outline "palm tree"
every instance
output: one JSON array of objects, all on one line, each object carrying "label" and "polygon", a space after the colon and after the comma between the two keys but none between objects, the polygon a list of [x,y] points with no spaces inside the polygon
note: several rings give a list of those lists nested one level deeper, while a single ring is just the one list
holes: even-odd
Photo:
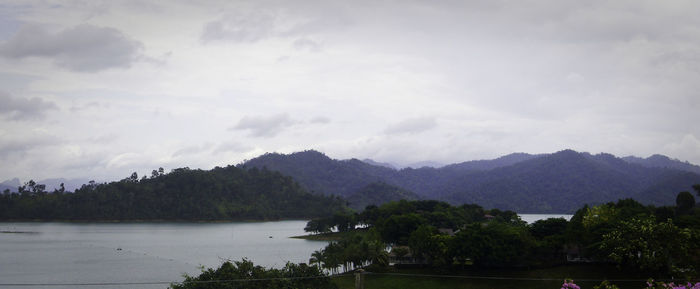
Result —
[{"label": "palm tree", "polygon": [[309,259],[309,263],[310,265],[314,265],[318,268],[321,268],[323,262],[322,261],[324,256],[322,251],[316,250],[311,254],[311,258]]}]

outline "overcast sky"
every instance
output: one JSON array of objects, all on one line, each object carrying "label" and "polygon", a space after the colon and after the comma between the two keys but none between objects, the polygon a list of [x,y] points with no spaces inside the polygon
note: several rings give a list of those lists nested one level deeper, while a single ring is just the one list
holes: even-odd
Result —
[{"label": "overcast sky", "polygon": [[84,177],[99,180],[121,179],[136,171],[142,174],[157,168],[209,168],[239,163],[269,151],[287,153],[308,149],[320,150],[333,158],[367,158],[401,165],[426,160],[447,163],[493,158],[513,152],[550,153],[565,149],[646,157],[658,153],[700,165],[700,2],[696,1],[303,1],[0,1],[0,180],[12,178]]}]

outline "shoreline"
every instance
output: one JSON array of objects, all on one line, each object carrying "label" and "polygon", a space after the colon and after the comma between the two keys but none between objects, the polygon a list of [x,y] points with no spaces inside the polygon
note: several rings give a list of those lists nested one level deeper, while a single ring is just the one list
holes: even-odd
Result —
[{"label": "shoreline", "polygon": [[353,230],[344,232],[331,232],[315,234],[310,234],[290,237],[290,238],[310,240],[313,241],[339,241],[344,237],[348,235],[355,234],[362,234],[366,232],[366,230],[362,229]]}]

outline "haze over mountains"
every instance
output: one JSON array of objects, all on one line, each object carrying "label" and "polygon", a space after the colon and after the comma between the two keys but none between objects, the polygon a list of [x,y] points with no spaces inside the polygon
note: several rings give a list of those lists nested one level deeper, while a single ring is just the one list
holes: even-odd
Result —
[{"label": "haze over mountains", "polygon": [[[395,192],[386,200],[396,199],[396,191],[415,193],[419,198],[443,200],[454,204],[475,203],[484,207],[514,210],[521,213],[562,213],[571,212],[585,204],[598,204],[625,198],[633,198],[647,204],[662,205],[673,204],[678,192],[691,190],[691,186],[700,182],[700,167],[663,156],[655,155],[648,158],[628,157],[621,158],[605,153],[595,155],[566,150],[550,154],[533,155],[522,153],[515,153],[491,160],[469,161],[436,168],[431,167],[395,169],[374,161],[346,160],[334,160],[319,152],[312,150],[285,155],[270,152],[240,165],[244,167],[265,167],[293,177],[304,187],[315,193],[338,195],[350,200],[358,198],[354,195],[360,193],[367,195],[366,188],[375,183],[384,183],[387,191]],[[380,191],[374,190],[375,194],[384,194]],[[375,195],[374,199],[383,199]]]}]

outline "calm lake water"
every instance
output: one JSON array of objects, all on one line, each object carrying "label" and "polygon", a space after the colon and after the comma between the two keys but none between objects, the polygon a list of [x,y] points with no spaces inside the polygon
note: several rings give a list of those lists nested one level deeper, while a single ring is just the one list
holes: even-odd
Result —
[{"label": "calm lake water", "polygon": [[522,220],[530,224],[534,223],[535,221],[540,220],[551,218],[563,218],[567,220],[567,221],[571,219],[573,216],[572,214],[518,214]]},{"label": "calm lake water", "polygon": [[[304,234],[305,221],[282,221],[277,222],[226,223],[113,223],[78,224],[74,223],[0,223],[0,231],[28,232],[24,233],[0,233],[0,284],[19,283],[43,284],[48,283],[147,282],[174,282],[183,280],[182,273],[198,274],[200,265],[217,268],[225,259],[239,260],[245,256],[256,264],[268,267],[281,267],[287,262],[307,262],[312,252],[326,247],[324,242],[288,238]],[[130,286],[134,288],[167,288],[165,284]],[[75,288],[75,286],[32,286],[27,288]],[[84,286],[83,288],[130,288],[122,286]]]},{"label": "calm lake water", "polygon": [[[296,263],[307,262],[312,252],[324,248],[327,242],[293,239],[288,237],[306,234],[303,229],[307,221],[280,221],[271,222],[213,223],[0,223],[0,231],[24,232],[20,233],[0,233],[0,283],[2,288],[76,288],[76,285],[56,286],[34,286],[12,287],[5,284],[47,284],[106,283],[177,282],[183,280],[182,274],[198,275],[200,266],[216,268],[226,259],[237,260],[246,257],[258,265],[269,267],[281,267],[288,261]],[[168,284],[139,284],[128,286],[82,286],[77,288],[166,288]],[[569,219],[572,215],[552,215],[520,214],[521,218],[529,223],[551,217],[562,217]]]}]

